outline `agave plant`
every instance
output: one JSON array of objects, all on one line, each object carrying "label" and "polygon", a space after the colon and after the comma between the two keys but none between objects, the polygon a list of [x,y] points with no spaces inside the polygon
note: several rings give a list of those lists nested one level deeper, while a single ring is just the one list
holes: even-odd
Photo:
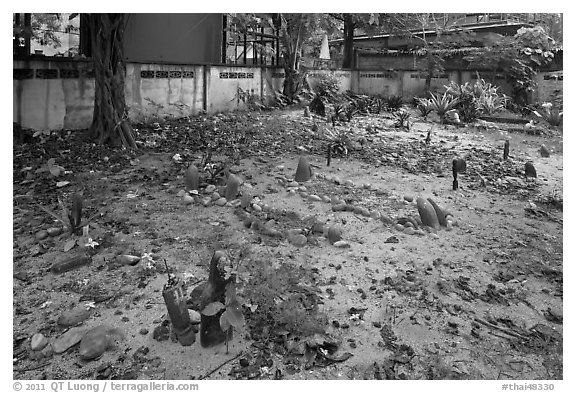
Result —
[{"label": "agave plant", "polygon": [[433,108],[441,118],[445,115],[447,111],[455,108],[460,102],[459,98],[453,96],[445,92],[441,97],[439,94],[435,95],[431,94],[430,102]]},{"label": "agave plant", "polygon": [[371,109],[373,113],[380,114],[384,108],[385,107],[385,103],[383,99],[379,97],[375,97],[372,101]]},{"label": "agave plant", "polygon": [[101,213],[98,212],[83,222],[81,220],[82,216],[83,202],[82,196],[76,192],[72,197],[72,205],[71,209],[66,208],[63,202],[58,198],[59,204],[62,210],[62,216],[60,216],[40,205],[39,207],[58,221],[62,223],[70,234],[76,234],[79,229],[87,225]]},{"label": "agave plant", "polygon": [[355,106],[357,112],[363,114],[368,114],[370,109],[370,99],[367,97],[362,97],[354,101],[353,105]]},{"label": "agave plant", "polygon": [[543,103],[542,106],[543,110],[537,110],[533,111],[534,114],[543,119],[547,121],[550,125],[554,126],[558,126],[562,125],[563,121],[563,112],[556,108],[552,108],[552,103]]},{"label": "agave plant", "polygon": [[352,144],[351,131],[346,129],[334,129],[330,130],[326,130],[325,135],[329,145],[331,152],[342,155],[347,156]]},{"label": "agave plant", "polygon": [[418,103],[417,108],[420,112],[421,116],[425,119],[427,118],[428,114],[432,112],[435,109],[430,99],[422,98],[416,98]]},{"label": "agave plant", "polygon": [[333,117],[337,120],[341,120],[345,113],[345,108],[343,104],[338,103],[333,105]]},{"label": "agave plant", "polygon": [[310,111],[320,116],[324,117],[326,113],[326,109],[324,99],[320,94],[316,94],[313,99],[310,103],[309,105]]},{"label": "agave plant", "polygon": [[393,96],[389,96],[386,100],[386,103],[388,110],[393,111],[399,111],[403,104],[403,97],[399,95],[391,95]]},{"label": "agave plant", "polygon": [[358,112],[358,111],[354,105],[352,103],[345,108],[344,113],[345,117],[348,122],[350,122],[354,115],[355,116]]},{"label": "agave plant", "polygon": [[497,112],[505,108],[506,102],[506,98],[496,95],[487,95],[481,97],[478,101],[478,106],[480,111],[487,115],[492,115]]},{"label": "agave plant", "polygon": [[410,123],[409,119],[411,115],[410,113],[404,110],[401,110],[394,113],[394,116],[396,120],[394,126],[398,128],[405,128],[409,130],[410,128]]}]

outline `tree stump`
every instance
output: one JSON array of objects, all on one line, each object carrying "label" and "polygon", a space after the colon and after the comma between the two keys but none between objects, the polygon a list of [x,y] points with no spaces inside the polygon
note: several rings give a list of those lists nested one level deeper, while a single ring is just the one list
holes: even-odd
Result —
[{"label": "tree stump", "polygon": [[[224,251],[215,251],[211,260],[209,270],[209,277],[202,295],[201,310],[203,310],[209,303],[218,302],[225,304],[225,293],[227,284],[234,278],[225,279],[225,269],[219,262],[225,255]],[[210,316],[201,314],[200,333],[200,342],[202,347],[211,347],[232,339],[232,330],[228,330],[228,334],[221,329],[220,324],[220,317],[225,310],[223,309],[214,315]]]}]

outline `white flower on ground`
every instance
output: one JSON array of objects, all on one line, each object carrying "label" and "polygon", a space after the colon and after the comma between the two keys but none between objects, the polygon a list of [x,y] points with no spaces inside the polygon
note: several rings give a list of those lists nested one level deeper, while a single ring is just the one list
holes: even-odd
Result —
[{"label": "white flower on ground", "polygon": [[95,241],[91,238],[88,238],[88,243],[84,245],[86,246],[84,247],[90,247],[94,249],[95,247],[99,245],[99,243]]}]

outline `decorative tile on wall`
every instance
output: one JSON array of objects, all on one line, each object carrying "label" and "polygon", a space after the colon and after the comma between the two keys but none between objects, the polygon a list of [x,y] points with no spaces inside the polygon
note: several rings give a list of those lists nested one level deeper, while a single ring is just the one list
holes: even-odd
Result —
[{"label": "decorative tile on wall", "polygon": [[79,70],[75,69],[60,69],[60,78],[65,79],[75,79],[79,78]]},{"label": "decorative tile on wall", "polygon": [[155,70],[140,70],[140,77],[145,79],[158,78],[169,78],[173,79],[188,78],[194,78],[194,72],[192,71],[170,70],[169,71],[163,70],[153,71]]},{"label": "decorative tile on wall", "polygon": [[57,79],[58,77],[58,70],[56,69],[36,69],[36,78],[39,79]]},{"label": "decorative tile on wall", "polygon": [[254,77],[254,73],[234,72],[220,72],[219,75],[220,79],[253,79]]},{"label": "decorative tile on wall", "polygon": [[34,76],[34,70],[32,69],[13,69],[13,79],[16,80],[32,79]]}]

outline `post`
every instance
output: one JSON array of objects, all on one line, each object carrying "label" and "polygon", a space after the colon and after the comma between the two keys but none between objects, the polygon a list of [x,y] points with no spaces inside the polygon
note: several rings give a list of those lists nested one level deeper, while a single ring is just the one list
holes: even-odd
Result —
[{"label": "post", "polygon": [[204,112],[208,113],[208,85],[209,65],[202,65],[203,75],[203,108]]},{"label": "post", "polygon": [[227,58],[226,54],[227,50],[227,35],[226,31],[227,25],[227,15],[223,13],[222,22],[222,48],[221,59],[223,64],[226,64],[226,60]]}]

